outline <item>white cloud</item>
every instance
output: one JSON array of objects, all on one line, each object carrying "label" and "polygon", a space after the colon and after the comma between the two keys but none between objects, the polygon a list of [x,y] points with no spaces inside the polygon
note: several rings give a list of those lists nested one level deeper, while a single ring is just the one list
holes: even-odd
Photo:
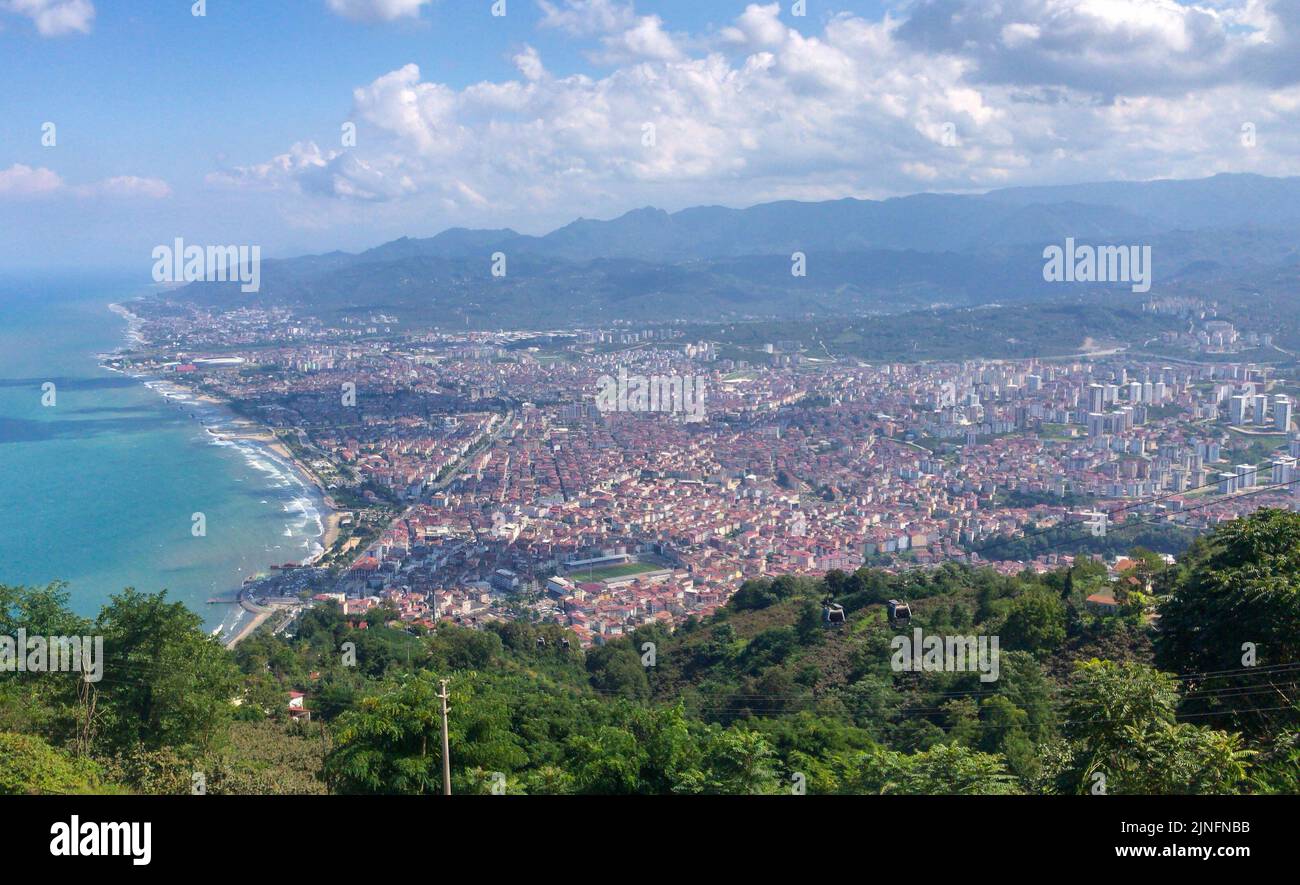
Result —
[{"label": "white cloud", "polygon": [[8,169],[0,170],[0,197],[29,197],[50,194],[56,192],[64,186],[61,178],[54,172],[46,168],[35,168],[20,164],[15,164]]},{"label": "white cloud", "polygon": [[590,55],[600,64],[615,65],[645,60],[668,61],[680,59],[682,54],[673,37],[664,30],[662,18],[652,15],[637,18],[630,27],[602,38],[603,49]]},{"label": "white cloud", "polygon": [[61,196],[164,199],[173,193],[167,183],[158,179],[129,176],[120,176],[85,185],[69,185],[54,171],[44,167],[32,167],[17,163],[6,169],[0,171],[0,199],[26,199]]},{"label": "white cloud", "polygon": [[1030,23],[1015,22],[1007,24],[1002,28],[1001,35],[1002,42],[1008,47],[1013,49],[1022,47],[1039,39],[1041,35],[1041,27]]},{"label": "white cloud", "polygon": [[787,28],[780,20],[780,3],[772,3],[767,5],[752,4],[748,6],[736,21],[735,25],[723,29],[723,38],[729,42],[751,49],[770,48],[778,46],[783,43],[787,35]]},{"label": "white cloud", "polygon": [[904,162],[901,168],[903,172],[913,179],[921,181],[931,181],[937,178],[939,174],[938,170],[932,166],[924,163],[912,162]]},{"label": "white cloud", "polygon": [[217,187],[256,191],[272,191],[289,189],[317,196],[359,201],[383,201],[398,198],[412,190],[400,175],[387,176],[372,163],[357,154],[339,149],[326,152],[313,142],[302,142],[265,163],[214,172],[207,176],[207,182]]},{"label": "white cloud", "polygon": [[[921,2],[907,19],[832,15],[817,29],[787,27],[776,4],[751,4],[712,35],[670,34],[662,20],[609,0],[542,1],[542,23],[588,41],[591,55],[613,66],[602,75],[551,75],[539,51],[526,45],[512,57],[518,76],[456,88],[426,80],[412,63],[354,90],[352,115],[359,128],[356,148],[327,151],[308,141],[271,160],[211,175],[214,184],[280,191],[284,213],[307,219],[362,206],[365,218],[416,219],[425,228],[454,224],[541,226],[579,216],[610,215],[641,205],[747,204],[772,199],[891,195],[920,189],[977,190],[1014,183],[1205,176],[1222,170],[1300,174],[1300,70],[1286,89],[1251,80],[1220,64],[1223,58],[1278,51],[1288,27],[1300,34],[1300,15],[1279,19],[1280,2],[1245,16],[1246,5],[1186,8],[1169,0],[1002,0],[1001,4]],[[1244,121],[1257,127],[1258,145],[1246,149],[1239,136]],[[1168,63],[1158,76],[1150,73],[1158,57]],[[1272,38],[1260,43],[1258,28],[1268,25]]]},{"label": "white cloud", "polygon": [[600,48],[587,53],[588,58],[597,64],[611,66],[648,60],[653,61],[675,60],[683,56],[674,36],[665,31],[663,19],[656,15],[638,16],[632,3],[615,0],[537,0],[542,16],[538,25],[543,28],[558,29],[573,37],[599,38]]},{"label": "white cloud", "polygon": [[546,71],[539,54],[532,46],[526,46],[524,50],[514,56],[513,61],[520,72],[530,81],[540,80],[546,76]]},{"label": "white cloud", "polygon": [[314,170],[325,167],[337,154],[325,155],[313,141],[294,144],[289,151],[263,163],[210,173],[207,177],[208,183],[248,189],[275,189],[281,187],[288,181],[297,179]]},{"label": "white cloud", "polygon": [[140,197],[152,199],[163,199],[170,196],[172,191],[169,185],[163,180],[133,176],[117,176],[90,186],[89,194],[116,197]]},{"label": "white cloud", "polygon": [[1111,96],[1128,92],[1175,92],[1227,80],[1256,77],[1257,62],[1269,51],[1260,40],[1262,27],[1272,26],[1278,37],[1286,31],[1278,16],[1282,10],[1300,9],[1293,0],[1228,0],[1218,3],[1182,3],[1175,0],[999,0],[917,0],[898,36],[916,50],[961,56],[973,62],[972,77],[985,82],[1064,86]]},{"label": "white cloud", "polygon": [[0,8],[29,18],[34,24],[39,34],[46,37],[62,36],[74,33],[89,34],[95,15],[95,8],[91,0],[8,0]]},{"label": "white cloud", "polygon": [[538,4],[542,11],[541,27],[560,29],[573,36],[587,36],[607,34],[630,27],[636,19],[632,3],[613,0],[539,0]]},{"label": "white cloud", "polygon": [[326,0],[328,8],[336,14],[357,21],[393,21],[403,18],[418,18],[422,7],[430,4],[433,0]]}]

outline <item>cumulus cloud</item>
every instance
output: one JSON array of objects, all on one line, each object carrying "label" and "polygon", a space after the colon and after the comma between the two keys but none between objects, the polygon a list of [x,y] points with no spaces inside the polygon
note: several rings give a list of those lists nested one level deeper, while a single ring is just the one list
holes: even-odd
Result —
[{"label": "cumulus cloud", "polygon": [[539,54],[532,46],[526,46],[524,50],[514,56],[513,60],[518,70],[530,81],[540,80],[546,76],[546,71]]},{"label": "cumulus cloud", "polygon": [[171,189],[167,183],[158,179],[129,176],[121,176],[86,185],[68,185],[55,171],[42,167],[33,167],[16,163],[7,169],[0,170],[0,199],[27,199],[59,196],[133,198],[161,199],[171,195]]},{"label": "cumulus cloud", "polygon": [[317,196],[364,201],[387,201],[414,190],[400,175],[386,175],[361,156],[341,150],[325,151],[312,141],[294,144],[289,151],[263,163],[211,173],[207,178],[208,183],[220,187],[256,191],[271,191],[289,189]]},{"label": "cumulus cloud", "polygon": [[56,192],[63,187],[62,179],[54,172],[46,168],[35,168],[21,164],[15,164],[9,168],[0,171],[0,197],[27,197],[44,195]]},{"label": "cumulus cloud", "polygon": [[[318,206],[398,206],[433,223],[515,224],[616,212],[642,205],[744,204],[767,200],[891,195],[924,189],[979,190],[1006,184],[1209,175],[1221,171],[1300,173],[1300,70],[1288,82],[1284,66],[1264,64],[1300,32],[1300,0],[1227,0],[1191,7],[1168,0],[968,0],[921,1],[904,17],[837,14],[820,21],[785,19],[778,3],[751,3],[717,31],[699,35],[670,33],[664,21],[615,0],[540,0],[541,24],[588,42],[589,55],[611,66],[600,74],[553,75],[531,45],[512,55],[518,76],[456,88],[426,79],[415,64],[400,67],[354,90],[352,117],[359,125],[357,146],[329,151],[307,141],[268,161],[215,173],[214,185],[295,193]],[[1227,61],[1258,59],[1254,76]],[[1247,122],[1258,135],[1249,147],[1239,136]]]},{"label": "cumulus cloud", "polygon": [[592,59],[602,64],[614,65],[645,60],[658,61],[679,60],[683,55],[674,38],[664,30],[664,23],[657,15],[639,17],[627,28],[606,36],[602,40],[602,49],[589,55]]},{"label": "cumulus cloud", "polygon": [[142,197],[152,199],[161,199],[171,196],[172,190],[164,180],[131,176],[120,176],[110,178],[89,187],[87,194],[117,197]]},{"label": "cumulus cloud", "polygon": [[95,15],[95,8],[91,0],[5,0],[0,9],[24,16],[32,21],[41,36],[54,37],[76,33],[89,34]]},{"label": "cumulus cloud", "polygon": [[264,163],[245,166],[210,173],[207,178],[209,183],[256,190],[271,190],[281,188],[288,182],[305,177],[314,170],[325,167],[339,152],[326,156],[314,142],[302,142],[293,145],[286,153],[279,155]]},{"label": "cumulus cloud", "polygon": [[[458,90],[424,80],[417,65],[401,67],[354,91],[354,114],[363,127],[355,150],[323,153],[313,145],[300,145],[273,160],[219,174],[213,182],[253,187],[295,188],[306,195],[385,200],[424,194],[442,208],[511,211],[540,204],[579,214],[589,204],[643,203],[651,192],[674,199],[731,199],[740,182],[749,182],[756,196],[874,192],[882,179],[913,173],[927,182],[943,176],[943,165],[912,162],[915,149],[930,149],[942,136],[942,122],[956,118],[971,126],[991,124],[998,115],[976,90],[958,87],[959,67],[890,54],[889,25],[842,19],[815,40],[790,31],[780,37],[781,49],[732,59],[718,52],[696,57],[664,51],[667,58],[626,63],[604,77],[548,77],[536,51],[528,48],[515,59],[523,75],[519,80],[480,83]],[[987,166],[1008,163],[997,146],[982,158]],[[875,167],[863,162],[867,151],[874,153]]]},{"label": "cumulus cloud", "polygon": [[734,44],[752,49],[771,48],[778,46],[787,38],[789,31],[780,20],[780,6],[778,2],[765,5],[750,4],[737,19],[734,25],[724,28],[722,32],[724,39]]},{"label": "cumulus cloud", "polygon": [[641,61],[663,61],[680,59],[683,53],[676,37],[665,30],[663,19],[656,15],[638,15],[632,3],[615,0],[537,0],[542,14],[539,24],[542,28],[557,29],[572,37],[598,38],[599,48],[586,52],[590,60],[600,65],[613,66]]},{"label": "cumulus cloud", "polygon": [[430,4],[433,0],[326,0],[329,10],[340,16],[357,21],[379,21],[384,22],[397,20],[403,18],[418,18],[422,7]]},{"label": "cumulus cloud", "polygon": [[[1054,85],[1096,92],[1108,97],[1129,92],[1170,94],[1230,81],[1270,79],[1280,71],[1278,65],[1300,48],[1300,7],[1294,0],[1229,0],[1217,3],[1184,3],[1173,0],[1002,0],[998,4],[979,0],[919,0],[897,37],[919,51],[958,55],[973,62],[972,79],[1005,84]],[[1295,59],[1283,65],[1295,76]]]},{"label": "cumulus cloud", "polygon": [[612,0],[538,0],[542,15],[541,26],[545,28],[556,28],[574,36],[587,36],[612,33],[632,26],[636,18],[631,2],[620,2]]}]

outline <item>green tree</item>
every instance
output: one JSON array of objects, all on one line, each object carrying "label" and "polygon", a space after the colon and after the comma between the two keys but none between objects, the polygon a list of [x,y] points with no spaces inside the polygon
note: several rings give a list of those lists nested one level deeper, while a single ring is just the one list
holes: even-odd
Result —
[{"label": "green tree", "polygon": [[1092,660],[1078,664],[1066,697],[1064,732],[1072,743],[1072,753],[1057,777],[1058,787],[1067,792],[1086,792],[1103,782],[1107,793],[1175,793],[1228,792],[1244,780],[1249,756],[1236,736],[1175,721],[1178,696],[1173,678],[1143,664]]},{"label": "green tree", "polygon": [[234,710],[232,702],[238,691],[241,676],[229,652],[202,630],[202,620],[181,603],[167,603],[165,591],[151,596],[130,589],[112,597],[95,622],[95,630],[104,636],[104,685],[98,702],[102,717],[102,735],[111,748],[140,744],[151,749],[166,746],[204,750],[212,749],[223,741]]},{"label": "green tree", "polygon": [[1209,715],[1214,724],[1231,724],[1255,733],[1273,733],[1300,726],[1300,673],[1282,668],[1300,659],[1300,514],[1263,509],[1250,516],[1226,524],[1196,543],[1170,579],[1171,596],[1161,607],[1160,629],[1155,642],[1157,665],[1174,672],[1205,675],[1186,679],[1187,711]]},{"label": "green tree", "polygon": [[0,733],[0,795],[67,794],[79,794],[99,792],[99,772],[97,766],[87,760],[78,760],[50,746],[41,738],[31,735]]},{"label": "green tree", "polygon": [[1017,707],[1003,694],[983,699],[980,707],[983,727],[979,748],[984,751],[1004,756],[1011,771],[1024,782],[1029,783],[1036,779],[1039,766],[1034,744],[1028,735],[1029,717],[1025,711]]},{"label": "green tree", "polygon": [[1017,649],[1038,653],[1043,653],[1059,647],[1066,637],[1066,616],[1065,607],[1060,598],[1045,588],[1036,587],[1019,595],[1011,602],[1001,631],[1002,641],[1011,649]]},{"label": "green tree", "polygon": [[433,679],[428,673],[419,673],[386,681],[377,693],[362,698],[356,708],[343,713],[338,719],[333,730],[335,746],[326,758],[325,769],[326,780],[333,791],[348,794],[428,794],[441,792],[441,702]]},{"label": "green tree", "polygon": [[799,645],[808,646],[820,644],[823,638],[823,608],[810,600],[800,606],[799,616],[796,626],[796,633]]},{"label": "green tree", "polygon": [[641,657],[629,642],[618,642],[599,647],[587,655],[587,667],[593,687],[600,691],[614,695],[641,700],[649,697],[650,689],[645,667]]},{"label": "green tree", "polygon": [[869,751],[860,757],[858,770],[848,783],[848,791],[875,794],[924,795],[945,794],[972,795],[997,795],[1015,792],[1014,779],[1007,773],[1003,761],[998,757],[958,745],[942,744],[911,755],[883,749]]},{"label": "green tree", "polygon": [[734,728],[712,731],[703,755],[702,766],[705,772],[700,792],[734,795],[770,794],[777,791],[778,785],[775,769],[775,753],[762,733]]}]

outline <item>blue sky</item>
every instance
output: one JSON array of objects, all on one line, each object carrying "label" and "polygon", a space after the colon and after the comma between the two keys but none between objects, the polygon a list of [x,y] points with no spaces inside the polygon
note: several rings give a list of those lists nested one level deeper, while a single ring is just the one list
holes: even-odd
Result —
[{"label": "blue sky", "polygon": [[[6,135],[4,160],[40,164],[47,159],[38,140],[41,122],[57,120],[66,135],[59,156],[70,176],[105,177],[122,173],[122,158],[131,157],[166,179],[207,171],[205,164],[256,162],[305,137],[332,138],[339,122],[348,117],[352,89],[407,63],[417,63],[426,77],[459,89],[476,82],[517,76],[510,57],[527,43],[537,47],[557,74],[589,72],[594,68],[583,56],[584,45],[553,29],[538,29],[543,12],[532,0],[509,0],[505,18],[490,16],[490,0],[444,0],[424,6],[416,18],[360,22],[327,12],[324,0],[210,0],[204,18],[194,18],[186,0],[98,0],[90,34],[42,40],[33,25],[13,16],[1,18],[4,85]],[[728,22],[715,12],[735,13],[734,5],[666,0],[652,7],[676,28],[697,32]],[[879,10],[880,3],[835,3],[835,10]]]},{"label": "blue sky", "polygon": [[[978,191],[1006,185],[1210,175],[1225,170],[1295,175],[1300,143],[1300,5],[1292,0],[1210,0],[1198,5],[1162,0],[911,0],[893,3],[807,0],[805,17],[792,16],[792,4],[670,0],[507,0],[505,17],[491,16],[492,0],[210,0],[201,18],[182,0],[0,0],[0,225],[12,233],[0,242],[0,268],[79,265],[130,268],[155,245],[181,235],[193,241],[260,244],[267,255],[364,248],[404,234],[424,237],[450,226],[501,227],[539,233],[578,217],[607,217],[648,204],[673,210],[700,203],[743,205],[770,199],[878,198],[927,190]],[[357,127],[356,145],[344,143],[339,127],[351,120]],[[56,125],[54,146],[42,145],[42,125]]]}]

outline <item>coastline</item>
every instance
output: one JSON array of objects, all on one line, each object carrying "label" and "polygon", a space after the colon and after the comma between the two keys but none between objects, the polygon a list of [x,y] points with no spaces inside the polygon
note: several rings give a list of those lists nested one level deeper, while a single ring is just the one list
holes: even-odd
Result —
[{"label": "coastline", "polygon": [[[108,305],[109,311],[122,318],[127,324],[125,335],[129,346],[138,345],[147,345],[141,332],[143,321],[135,314],[122,304],[114,302]],[[124,352],[128,347],[120,347],[116,352]]]},{"label": "coastline", "polygon": [[[299,563],[304,566],[313,565],[331,551],[338,539],[342,514],[325,486],[310,468],[296,457],[290,449],[268,428],[258,426],[243,418],[237,418],[246,428],[230,431],[207,428],[209,435],[219,439],[244,441],[256,444],[265,451],[272,453],[289,466],[318,493],[325,510],[321,515],[323,531],[316,539],[323,549]],[[195,400],[223,409],[234,415],[226,402],[206,394],[194,394]]]},{"label": "coastline", "polygon": [[251,616],[246,618],[241,616],[227,635],[223,635],[219,638],[227,649],[233,649],[242,641],[255,633],[269,618],[274,612],[274,608],[266,608],[258,605],[246,598],[245,590],[240,589],[238,599],[240,610]]},{"label": "coastline", "polygon": [[[193,389],[170,378],[143,371],[124,371],[125,374],[169,400],[200,404],[218,413],[216,427],[201,418],[197,419],[209,437],[236,445],[245,442],[269,460],[287,470],[315,494],[311,507],[321,528],[320,535],[308,535],[318,549],[298,562],[301,567],[311,567],[333,551],[339,540],[342,514],[326,488],[307,464],[302,463],[271,429],[237,414],[226,400]],[[213,632],[227,647],[232,647],[258,629],[275,610],[258,606],[246,598],[250,583],[256,582],[260,573],[247,578],[244,586],[233,588],[238,598],[238,615],[227,620]],[[143,321],[127,307],[119,303],[111,303],[107,308],[127,322],[126,343],[110,354],[101,355],[101,367],[113,371],[121,371],[105,364],[106,356],[119,356],[137,348],[152,346],[142,333]],[[267,562],[267,568],[277,564]]]}]

